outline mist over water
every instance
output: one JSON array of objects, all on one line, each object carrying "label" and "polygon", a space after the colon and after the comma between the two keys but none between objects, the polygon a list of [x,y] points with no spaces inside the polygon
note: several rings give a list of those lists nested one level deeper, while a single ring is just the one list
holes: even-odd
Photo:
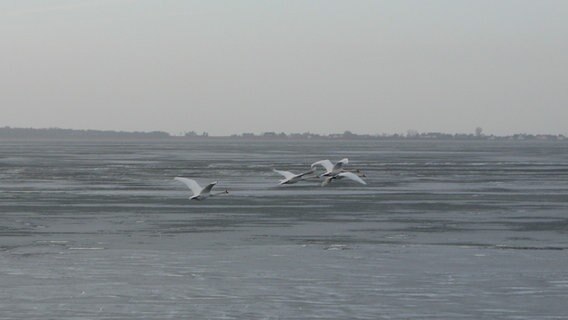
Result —
[{"label": "mist over water", "polygon": [[[212,139],[204,141],[42,142],[0,142],[0,319],[445,319],[558,319],[566,317],[568,292],[568,148],[565,142],[511,141],[243,141]],[[317,181],[277,187],[280,178],[272,169],[304,172],[312,162],[323,159],[334,161],[349,157],[348,168],[364,170],[367,187],[344,179],[322,189]],[[215,190],[229,189],[229,194],[198,202],[189,200],[187,187],[172,179],[176,176],[195,178],[202,185],[218,180]]]}]

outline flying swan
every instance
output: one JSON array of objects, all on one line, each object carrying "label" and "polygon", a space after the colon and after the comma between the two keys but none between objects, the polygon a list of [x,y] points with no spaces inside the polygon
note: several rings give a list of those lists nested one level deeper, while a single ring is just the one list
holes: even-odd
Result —
[{"label": "flying swan", "polygon": [[361,184],[366,185],[367,183],[360,177],[367,177],[360,170],[356,170],[355,173],[348,171],[345,170],[335,175],[329,176],[325,178],[321,185],[322,187],[327,185],[333,181],[334,180],[339,180],[343,178],[346,178],[357,182]]},{"label": "flying swan", "polygon": [[217,184],[217,181],[211,183],[203,188],[194,180],[192,179],[180,177],[176,177],[173,179],[183,183],[190,189],[193,194],[188,198],[191,200],[203,200],[210,197],[222,194],[228,194],[227,190],[221,192],[213,193],[211,191],[213,187]]},{"label": "flying swan", "polygon": [[362,184],[366,185],[366,182],[360,177],[367,177],[358,169],[353,172],[344,169],[343,166],[348,163],[348,158],[345,158],[334,164],[329,160],[321,160],[313,163],[311,166],[313,168],[318,165],[322,166],[327,171],[322,174],[318,177],[325,178],[321,185],[322,187],[327,185],[334,180],[339,180],[345,178],[355,181]]},{"label": "flying swan", "polygon": [[281,185],[286,184],[293,184],[306,179],[306,177],[305,176],[310,174],[316,171],[312,169],[312,170],[304,172],[299,174],[295,174],[291,172],[273,169],[274,172],[279,174],[283,176],[285,178],[281,180],[280,180],[279,184]]},{"label": "flying swan", "polygon": [[329,160],[321,160],[313,163],[311,166],[312,170],[315,166],[319,165],[323,167],[326,171],[326,172],[319,176],[322,177],[326,177],[336,175],[342,172],[343,168],[343,164],[344,165],[348,163],[348,158],[344,158],[336,163],[335,165]]}]

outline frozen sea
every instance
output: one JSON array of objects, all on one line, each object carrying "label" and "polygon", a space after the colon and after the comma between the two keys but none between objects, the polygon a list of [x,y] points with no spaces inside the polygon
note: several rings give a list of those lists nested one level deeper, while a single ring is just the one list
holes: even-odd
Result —
[{"label": "frozen sea", "polygon": [[[100,142],[78,141],[0,142],[0,319],[457,319],[568,319],[568,142],[504,141],[252,141],[211,140],[203,141],[128,141]],[[367,187],[344,179],[322,189],[316,181],[280,187],[273,168],[300,172],[319,159],[338,160],[348,156],[350,168],[361,168],[366,174]],[[229,189],[230,195],[190,202],[185,186],[171,179],[176,176],[193,177],[203,184],[218,180],[217,190]]]}]

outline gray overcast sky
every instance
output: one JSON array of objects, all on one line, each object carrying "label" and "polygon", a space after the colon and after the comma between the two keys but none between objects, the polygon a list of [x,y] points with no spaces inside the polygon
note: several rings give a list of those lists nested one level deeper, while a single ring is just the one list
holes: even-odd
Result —
[{"label": "gray overcast sky", "polygon": [[568,1],[478,0],[355,1],[351,0],[244,1],[52,0],[1,0],[0,5],[0,126],[128,130],[162,130],[176,134],[187,131],[207,131],[213,135],[269,131],[330,133],[348,130],[358,133],[394,133],[414,129],[419,131],[470,132],[480,125],[486,133],[505,134],[518,132],[568,134]]}]

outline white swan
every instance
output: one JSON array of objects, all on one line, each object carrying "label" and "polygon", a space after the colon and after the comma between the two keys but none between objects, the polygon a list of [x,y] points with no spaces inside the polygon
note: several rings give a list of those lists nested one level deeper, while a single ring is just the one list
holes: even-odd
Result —
[{"label": "white swan", "polygon": [[286,184],[293,184],[306,179],[305,176],[310,174],[316,171],[312,169],[312,170],[304,172],[299,174],[295,174],[291,172],[273,169],[274,172],[279,174],[283,176],[285,178],[281,180],[280,180],[279,184],[281,185]]},{"label": "white swan", "polygon": [[191,200],[203,200],[209,197],[214,196],[221,194],[227,194],[228,192],[227,190],[220,192],[215,193],[211,193],[212,188],[217,184],[217,181],[211,183],[203,188],[194,180],[192,179],[180,177],[176,177],[173,179],[183,183],[191,190],[193,194],[188,198]]},{"label": "white swan", "polygon": [[344,169],[343,166],[348,163],[348,158],[345,158],[334,164],[329,160],[321,160],[313,163],[311,166],[313,168],[318,165],[320,165],[325,168],[326,172],[318,176],[325,179],[320,186],[326,186],[334,180],[339,180],[343,178],[346,178],[357,182],[366,185],[366,182],[360,177],[367,177],[358,169],[353,172]]},{"label": "white swan", "polygon": [[320,177],[324,177],[336,175],[343,171],[343,165],[348,163],[348,158],[344,158],[336,163],[335,165],[329,160],[322,160],[315,162],[311,164],[312,170],[315,166],[320,165],[325,168],[326,172],[321,175],[320,176]]},{"label": "white swan", "polygon": [[348,171],[344,170],[344,171],[334,175],[327,176],[324,180],[321,185],[322,187],[327,185],[333,181],[334,180],[341,180],[339,179],[346,178],[355,181],[361,184],[366,185],[367,183],[360,177],[367,177],[360,170],[356,170],[355,173]]}]

